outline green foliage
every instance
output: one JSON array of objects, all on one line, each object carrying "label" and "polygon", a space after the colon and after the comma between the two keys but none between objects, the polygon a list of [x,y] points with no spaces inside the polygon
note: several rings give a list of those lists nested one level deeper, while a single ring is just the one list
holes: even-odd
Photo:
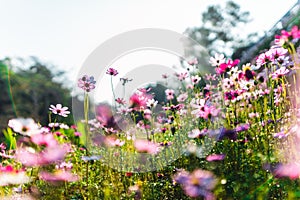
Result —
[{"label": "green foliage", "polygon": [[7,145],[8,149],[9,150],[16,149],[16,142],[15,133],[10,129],[12,128],[8,128],[4,130],[3,129],[3,133],[5,140],[5,144]]}]

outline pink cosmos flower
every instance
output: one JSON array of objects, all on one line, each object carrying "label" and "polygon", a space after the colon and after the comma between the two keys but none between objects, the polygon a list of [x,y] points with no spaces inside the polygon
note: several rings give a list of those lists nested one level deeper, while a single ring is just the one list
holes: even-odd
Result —
[{"label": "pink cosmos flower", "polygon": [[189,66],[190,65],[197,65],[198,63],[198,62],[197,58],[194,58],[188,61]]},{"label": "pink cosmos flower", "polygon": [[78,87],[82,89],[87,92],[89,92],[94,89],[95,89],[95,87],[96,81],[95,81],[93,76],[84,75],[83,77],[78,80]]},{"label": "pink cosmos flower", "polygon": [[74,132],[74,134],[76,137],[80,137],[82,134],[79,132]]},{"label": "pink cosmos flower", "polygon": [[109,68],[106,73],[107,74],[112,76],[116,76],[118,73],[118,71],[117,70],[113,68]]},{"label": "pink cosmos flower", "polygon": [[31,137],[31,141],[37,145],[42,146],[50,147],[54,147],[58,145],[58,143],[56,139],[54,138],[53,134],[49,133],[47,134],[40,134],[32,135]]},{"label": "pink cosmos flower", "polygon": [[213,74],[205,74],[205,79],[209,81],[210,80],[216,80],[216,74],[211,75]]},{"label": "pink cosmos flower", "polygon": [[276,170],[275,168],[274,174],[275,176],[280,178],[285,177],[287,177],[293,180],[298,179],[300,176],[300,166],[298,164],[292,163],[288,163],[290,164],[283,164],[278,166]]},{"label": "pink cosmos flower", "polygon": [[275,38],[275,44],[278,45],[282,46],[287,42],[288,42],[293,39],[299,39],[300,37],[300,31],[297,26],[293,26],[290,32],[286,31],[287,30],[282,30],[281,33],[281,35],[276,35]]},{"label": "pink cosmos flower", "polygon": [[182,73],[184,72],[180,73],[177,73],[175,74],[177,77],[179,81],[183,81],[184,80],[188,77],[188,73],[186,72]]},{"label": "pink cosmos flower", "polygon": [[126,101],[122,98],[119,98],[115,99],[116,102],[121,105],[125,105],[126,103]]},{"label": "pink cosmos flower", "polygon": [[103,104],[98,104],[96,108],[96,121],[91,122],[91,125],[96,128],[102,128],[104,127],[109,129],[111,128],[114,130],[120,130],[121,127],[126,126],[125,121],[119,114],[114,114],[110,106],[111,105]]},{"label": "pink cosmos flower", "polygon": [[8,125],[11,128],[16,132],[22,135],[27,136],[32,136],[32,135],[40,133],[41,131],[38,125],[39,124],[36,124],[32,118],[15,118],[17,119],[13,119],[9,120]]},{"label": "pink cosmos flower", "polygon": [[62,104],[56,104],[56,106],[52,105],[51,104],[49,109],[53,114],[57,114],[64,117],[67,117],[68,114],[70,114],[70,111],[68,111],[68,107],[62,107]]},{"label": "pink cosmos flower", "polygon": [[41,166],[50,164],[57,161],[63,160],[63,159],[68,151],[68,150],[65,146],[61,145],[57,145],[57,146],[50,147],[46,147],[43,151],[39,152],[35,152],[35,150],[34,149],[26,148],[21,148],[17,149],[15,156],[15,159],[19,162],[26,166]]},{"label": "pink cosmos flower", "polygon": [[199,100],[199,101],[195,103],[194,101],[191,102],[191,106],[196,109],[191,112],[191,114],[197,115],[195,116],[202,118],[207,119],[213,116],[217,116],[219,114],[220,110],[221,109],[217,109],[213,106],[207,106],[205,102],[205,99],[196,99]]},{"label": "pink cosmos flower", "polygon": [[149,109],[145,109],[144,111],[144,115],[143,115],[146,120],[150,120],[151,119],[152,111]]},{"label": "pink cosmos flower", "polygon": [[300,37],[300,29],[299,31],[298,26],[293,26],[290,33],[291,33],[291,34],[294,40],[295,39],[299,39]]},{"label": "pink cosmos flower", "polygon": [[184,94],[180,94],[177,98],[177,101],[180,102],[185,102],[188,97],[188,94],[186,93],[182,93]]},{"label": "pink cosmos flower", "polygon": [[268,51],[267,52],[260,54],[256,60],[256,64],[259,66],[261,66],[268,63],[272,60],[273,56],[272,57],[272,52]]},{"label": "pink cosmos flower", "polygon": [[281,78],[289,72],[289,70],[285,67],[281,67],[281,68],[277,70],[272,74],[272,77],[273,79],[277,79]]},{"label": "pink cosmos flower", "polygon": [[277,48],[272,48],[268,51],[270,52],[272,57],[271,58],[272,61],[274,61],[283,57],[288,51],[288,50],[281,47]]},{"label": "pink cosmos flower", "polygon": [[78,176],[77,176],[73,174],[69,171],[62,170],[58,170],[53,173],[51,173],[44,171],[40,172],[39,175],[40,179],[50,182],[54,183],[57,182],[74,182],[78,180],[79,180]]},{"label": "pink cosmos flower", "polygon": [[134,146],[137,151],[141,153],[157,154],[159,151],[159,144],[154,143],[146,140],[144,140],[138,139],[140,140],[135,140],[134,142]]},{"label": "pink cosmos flower", "polygon": [[173,96],[175,92],[173,91],[175,90],[170,89],[166,89],[165,92],[167,100],[171,100],[175,97]]}]

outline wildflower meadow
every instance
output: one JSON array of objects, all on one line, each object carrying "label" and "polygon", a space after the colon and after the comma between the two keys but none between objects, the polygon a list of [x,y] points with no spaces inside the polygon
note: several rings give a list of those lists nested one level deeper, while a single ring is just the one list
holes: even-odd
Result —
[{"label": "wildflower meadow", "polygon": [[[119,72],[114,68],[108,68],[105,75],[109,77],[114,100],[112,104],[101,104],[91,107],[90,93],[97,88],[97,77],[93,74],[86,74],[78,80],[77,85],[83,97],[83,118],[75,124],[67,124],[64,119],[73,113],[67,106],[60,104],[49,104],[49,124],[43,124],[31,118],[20,117],[9,120],[1,141],[0,194],[3,197],[17,193],[28,194],[34,199],[166,199],[291,199],[300,199],[300,151],[299,144],[300,140],[299,123],[300,112],[299,89],[300,49],[300,30],[295,26],[288,30],[282,30],[280,35],[276,35],[269,49],[261,52],[249,63],[241,63],[238,59],[232,60],[221,54],[211,55],[209,62],[213,73],[201,73],[197,58],[184,62],[189,68],[175,74],[161,74],[167,86],[163,91],[165,100],[160,102],[151,87],[138,88],[128,99],[118,96],[114,91],[113,80],[119,79],[124,87],[134,79],[119,76]],[[177,87],[171,87],[175,77]],[[95,110],[95,116],[91,116],[91,108]]]}]

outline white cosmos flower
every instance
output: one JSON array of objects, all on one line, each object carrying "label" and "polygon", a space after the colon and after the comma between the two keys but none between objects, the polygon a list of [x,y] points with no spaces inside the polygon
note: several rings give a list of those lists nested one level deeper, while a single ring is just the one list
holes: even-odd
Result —
[{"label": "white cosmos flower", "polygon": [[223,54],[219,54],[217,53],[216,52],[215,57],[211,57],[209,63],[213,66],[218,66],[223,63],[225,63],[225,58]]},{"label": "white cosmos flower", "polygon": [[154,108],[158,103],[159,102],[154,99],[148,99],[146,103],[147,107],[152,108]]},{"label": "white cosmos flower", "polygon": [[39,125],[37,123],[36,124],[32,118],[15,118],[17,119],[13,119],[9,120],[8,125],[11,128],[16,132],[23,135],[27,136],[31,136],[37,134],[41,132]]}]

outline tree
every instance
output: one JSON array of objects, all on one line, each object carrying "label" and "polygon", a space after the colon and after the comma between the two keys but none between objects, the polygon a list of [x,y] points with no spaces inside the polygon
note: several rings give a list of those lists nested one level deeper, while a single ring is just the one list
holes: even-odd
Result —
[{"label": "tree", "polygon": [[[49,106],[53,103],[55,105],[59,103],[68,106],[71,111],[71,98],[70,89],[63,86],[63,83],[55,81],[52,79],[63,76],[63,72],[57,72],[51,71],[49,66],[40,62],[38,59],[32,57],[30,66],[24,70],[24,66],[18,69],[12,70],[8,69],[7,65],[13,65],[8,61],[6,65],[4,61],[0,61],[0,68],[1,72],[0,81],[0,86],[5,89],[0,98],[0,127],[3,128],[7,125],[7,121],[11,118],[16,117],[30,117],[44,125],[48,123]],[[72,123],[73,121],[71,116],[64,120],[68,123]],[[16,66],[12,67],[16,69]]]},{"label": "tree", "polygon": [[203,51],[199,51],[198,52],[199,48],[193,46],[188,48],[187,52],[192,55],[198,58],[200,65],[208,66],[208,55],[212,56],[216,53],[222,53],[229,57],[232,55],[235,50],[248,44],[254,39],[255,34],[251,34],[250,38],[246,35],[242,36],[245,31],[243,27],[246,23],[250,22],[250,16],[249,12],[242,11],[239,5],[232,1],[228,1],[223,5],[212,5],[208,7],[206,11],[202,15],[202,24],[200,27],[188,28],[185,32],[187,35],[196,41],[207,50],[208,54]]}]

